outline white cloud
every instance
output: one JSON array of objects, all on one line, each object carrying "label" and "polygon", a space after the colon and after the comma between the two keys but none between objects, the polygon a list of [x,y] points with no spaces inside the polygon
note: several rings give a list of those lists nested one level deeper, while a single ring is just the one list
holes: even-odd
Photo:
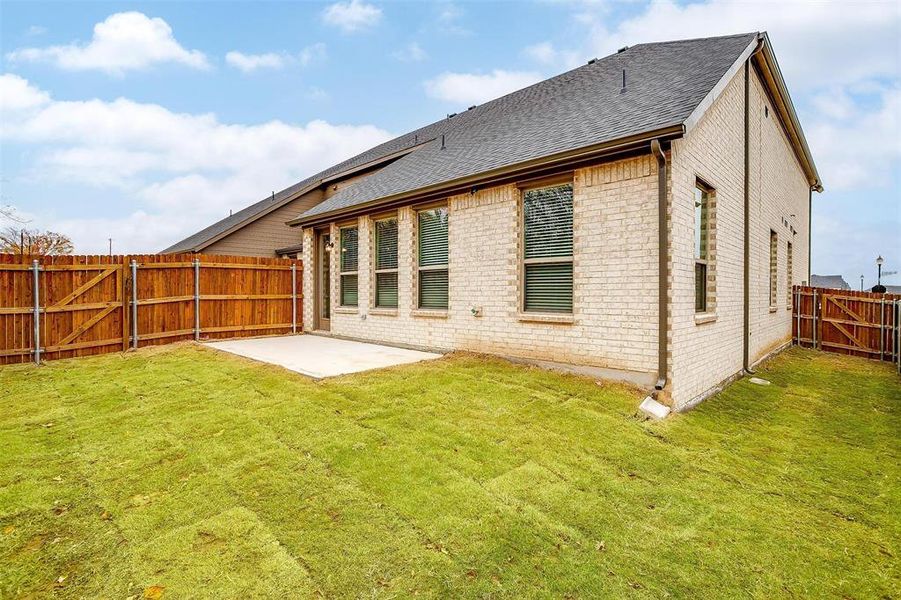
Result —
[{"label": "white cloud", "polygon": [[310,100],[317,102],[322,102],[326,101],[330,99],[329,93],[325,90],[319,87],[315,86],[311,86],[307,91],[305,95]]},{"label": "white cloud", "polygon": [[[50,101],[49,94],[31,85],[26,79],[14,74],[2,74],[0,78],[0,108],[0,114],[36,108]],[[4,126],[0,122],[0,132]]]},{"label": "white cloud", "polygon": [[170,26],[162,18],[151,18],[140,12],[124,12],[111,15],[105,20],[95,25],[91,41],[85,45],[73,44],[40,48],[21,48],[5,55],[9,61],[32,62],[49,62],[63,69],[72,71],[99,70],[114,74],[121,74],[129,70],[135,70],[161,63],[179,63],[196,69],[208,69],[209,64],[205,55],[197,50],[187,50],[175,40]]},{"label": "white cloud", "polygon": [[48,185],[58,181],[70,186],[87,185],[120,198],[119,206],[131,208],[124,217],[93,217],[61,220],[44,217],[35,226],[53,227],[72,235],[79,252],[101,251],[100,242],[111,236],[123,241],[119,251],[155,251],[267,195],[389,138],[389,133],[370,125],[335,125],[319,120],[300,125],[274,121],[254,125],[224,124],[211,114],[175,113],[161,106],[122,99],[112,100],[58,101],[13,74],[0,76],[0,95],[12,108],[2,110],[0,137],[5,146],[28,145],[29,168],[36,181]]},{"label": "white cloud", "polygon": [[227,64],[240,70],[245,73],[249,73],[261,69],[279,69],[285,66],[287,59],[285,55],[273,53],[255,54],[247,54],[237,51],[231,51],[226,54],[225,60]]},{"label": "white cloud", "polygon": [[497,69],[488,74],[459,73],[447,72],[425,82],[425,88],[428,95],[437,99],[460,104],[478,104],[504,95],[532,84],[544,78],[539,73],[528,71],[506,71]]},{"label": "white cloud", "polygon": [[546,41],[526,47],[522,52],[530,59],[542,65],[547,66],[567,68],[573,68],[583,63],[581,62],[578,52],[570,50],[561,50],[555,47],[552,43]]},{"label": "white cloud", "polygon": [[[880,187],[889,184],[896,165],[901,161],[901,85],[883,90],[874,98],[856,101],[846,96],[825,100],[821,98],[813,103],[820,105],[820,113],[814,116],[806,126],[806,133],[820,172],[827,186],[832,190],[850,189],[856,187]],[[865,102],[875,104],[873,108],[865,109],[860,105]]]},{"label": "white cloud", "polygon": [[281,69],[294,64],[298,64],[302,66],[307,66],[324,59],[326,55],[326,47],[324,43],[316,43],[304,48],[295,56],[284,52],[278,53],[246,54],[239,51],[231,51],[226,54],[226,62],[231,66],[240,70],[245,73],[250,73],[262,69]]},{"label": "white cloud", "polygon": [[47,32],[47,28],[42,26],[33,25],[26,30],[25,35],[30,37],[34,36],[38,36],[43,34]]},{"label": "white cloud", "polygon": [[306,47],[299,53],[298,58],[299,61],[302,66],[306,66],[324,60],[326,56],[326,44],[319,42]]},{"label": "white cloud", "polygon": [[437,19],[438,25],[438,31],[444,34],[453,35],[466,36],[472,33],[469,29],[461,25],[460,23],[464,16],[464,11],[457,5],[450,1],[439,3]]},{"label": "white cloud", "polygon": [[328,6],[323,12],[322,17],[325,23],[338,27],[346,33],[350,33],[371,27],[377,24],[382,19],[382,10],[374,5],[365,3],[361,0],[351,0],[347,2],[337,2]]},{"label": "white cloud", "polygon": [[392,53],[392,57],[403,62],[420,62],[428,58],[427,53],[415,42],[411,42],[403,48]]}]

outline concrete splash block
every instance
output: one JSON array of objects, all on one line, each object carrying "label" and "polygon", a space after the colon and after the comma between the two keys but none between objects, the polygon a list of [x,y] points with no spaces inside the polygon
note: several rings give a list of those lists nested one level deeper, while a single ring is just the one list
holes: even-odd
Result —
[{"label": "concrete splash block", "polygon": [[648,396],[640,403],[639,410],[648,416],[654,419],[665,419],[671,412],[670,408]]}]

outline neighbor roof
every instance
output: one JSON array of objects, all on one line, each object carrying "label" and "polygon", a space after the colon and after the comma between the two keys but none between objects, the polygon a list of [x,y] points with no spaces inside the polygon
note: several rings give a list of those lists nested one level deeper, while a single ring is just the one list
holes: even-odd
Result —
[{"label": "neighbor roof", "polygon": [[[346,209],[380,199],[550,155],[682,124],[739,58],[758,39],[756,32],[731,36],[638,45],[499,98],[444,120],[445,147],[436,139],[303,213],[300,221]],[[626,91],[622,92],[623,69],[626,77]]]},{"label": "neighbor roof", "polygon": [[851,286],[843,279],[842,275],[822,275],[812,274],[810,283],[812,287],[819,287],[849,290]]}]

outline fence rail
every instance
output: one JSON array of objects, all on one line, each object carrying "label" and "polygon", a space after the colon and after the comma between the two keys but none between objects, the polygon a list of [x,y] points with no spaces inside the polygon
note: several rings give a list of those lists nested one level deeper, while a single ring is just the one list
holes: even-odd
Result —
[{"label": "fence rail", "polygon": [[792,339],[794,344],[826,351],[865,357],[894,363],[901,373],[901,295],[876,293],[801,286],[795,286],[793,290]]},{"label": "fence rail", "polygon": [[302,295],[297,283],[302,280],[302,262],[288,259],[198,255],[26,256],[0,254],[0,364],[47,360],[105,353],[190,339],[217,339],[295,333],[302,329],[301,314],[297,307]]}]

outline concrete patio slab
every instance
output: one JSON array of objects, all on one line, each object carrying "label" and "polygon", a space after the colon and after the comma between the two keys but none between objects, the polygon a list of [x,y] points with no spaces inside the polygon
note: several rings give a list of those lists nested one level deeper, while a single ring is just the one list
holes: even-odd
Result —
[{"label": "concrete patio slab", "polygon": [[315,378],[323,378],[439,358],[441,354],[417,351],[381,345],[339,339],[315,335],[298,335],[233,340],[205,343],[209,347],[268,363],[275,364],[296,372]]}]

